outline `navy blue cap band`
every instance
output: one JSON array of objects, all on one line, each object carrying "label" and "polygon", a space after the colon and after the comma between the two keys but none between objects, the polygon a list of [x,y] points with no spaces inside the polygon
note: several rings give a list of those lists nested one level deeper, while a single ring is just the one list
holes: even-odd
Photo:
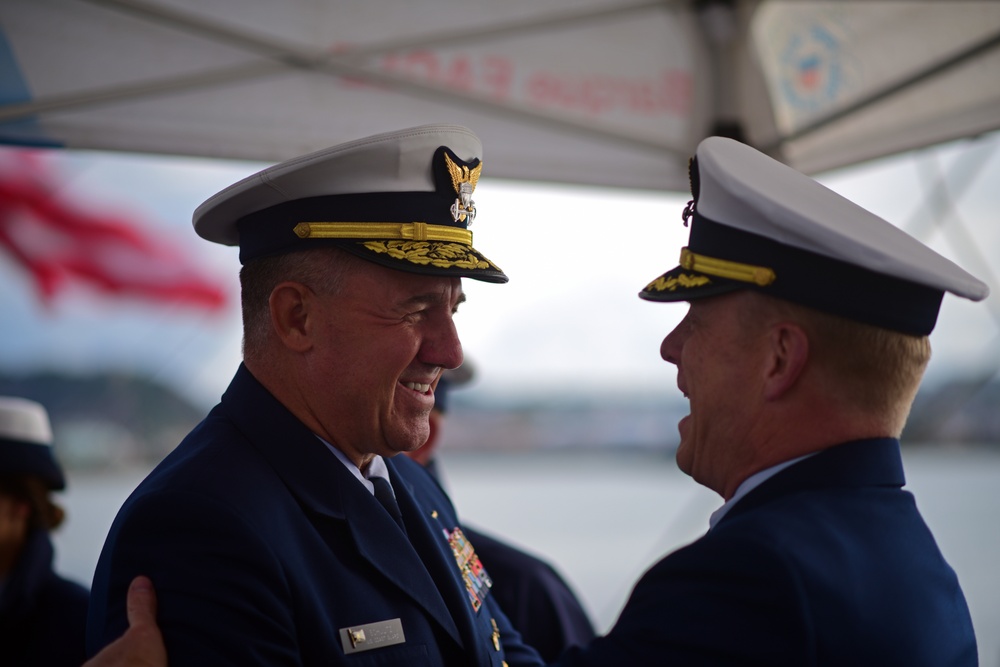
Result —
[{"label": "navy blue cap band", "polygon": [[853,320],[912,335],[927,335],[934,329],[943,296],[943,291],[862,268],[856,265],[783,244],[765,237],[711,221],[695,211],[691,220],[691,230],[688,247],[691,252],[713,258],[771,268],[776,276],[773,282],[764,286],[708,275],[710,283],[666,292],[657,292],[648,288],[640,294],[644,299],[664,301],[692,300],[739,289],[750,289]]},{"label": "navy blue cap band", "polygon": [[65,477],[52,452],[51,446],[37,443],[0,437],[0,474],[7,475],[35,475],[42,479],[50,489],[60,490],[65,488]]},{"label": "navy blue cap band", "polygon": [[[260,257],[317,247],[327,240],[301,239],[293,230],[300,222],[418,222],[467,229],[465,224],[455,222],[448,209],[454,197],[438,192],[390,192],[319,196],[286,202],[258,211],[237,221],[241,264]],[[334,240],[331,245],[343,244]]]}]

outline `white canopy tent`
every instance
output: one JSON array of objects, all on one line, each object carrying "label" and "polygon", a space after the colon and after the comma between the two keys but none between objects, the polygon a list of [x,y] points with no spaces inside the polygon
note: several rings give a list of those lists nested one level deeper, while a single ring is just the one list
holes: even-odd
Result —
[{"label": "white canopy tent", "polygon": [[709,0],[512,0],[501,2],[374,0],[5,0],[0,6],[0,142],[275,161],[372,133],[428,122],[454,122],[470,126],[483,138],[490,177],[672,190],[687,189],[686,162],[699,140],[709,134],[733,134],[808,174],[1000,128],[1000,2]]}]

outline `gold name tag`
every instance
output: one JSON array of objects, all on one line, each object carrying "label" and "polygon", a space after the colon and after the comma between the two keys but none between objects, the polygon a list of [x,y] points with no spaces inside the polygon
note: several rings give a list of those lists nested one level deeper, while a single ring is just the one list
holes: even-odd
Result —
[{"label": "gold name tag", "polygon": [[400,618],[385,621],[341,628],[339,632],[345,654],[365,651],[387,646],[405,643],[405,639]]}]

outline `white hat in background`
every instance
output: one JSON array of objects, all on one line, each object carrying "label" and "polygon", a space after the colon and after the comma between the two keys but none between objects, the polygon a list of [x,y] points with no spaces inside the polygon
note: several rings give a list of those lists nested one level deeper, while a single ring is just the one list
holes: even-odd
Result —
[{"label": "white hat in background", "polygon": [[42,479],[50,489],[57,490],[65,488],[65,481],[62,470],[55,457],[52,446],[53,436],[47,412],[41,404],[27,399],[15,397],[0,397],[0,475],[35,475]]}]

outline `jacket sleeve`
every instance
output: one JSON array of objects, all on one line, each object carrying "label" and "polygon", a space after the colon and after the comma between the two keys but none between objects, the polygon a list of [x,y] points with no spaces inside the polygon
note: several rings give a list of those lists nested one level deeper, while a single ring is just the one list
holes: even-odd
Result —
[{"label": "jacket sleeve", "polygon": [[597,638],[586,647],[568,649],[555,664],[562,667],[697,665],[720,667],[753,664],[790,667],[815,664],[811,652],[814,641],[805,601],[792,571],[777,550],[755,538],[715,540],[710,549],[697,542],[669,555],[650,568],[636,584],[618,620],[606,636]]},{"label": "jacket sleeve", "polygon": [[525,644],[521,635],[511,623],[494,596],[490,595],[486,600],[482,613],[489,613],[496,622],[501,642],[502,641],[506,662],[509,667],[540,667],[544,664],[541,656],[534,648]]},{"label": "jacket sleeve", "polygon": [[121,634],[127,626],[125,604],[127,587],[135,575],[144,574],[152,578],[158,597],[158,617],[171,665],[209,665],[270,666],[299,664],[294,624],[290,616],[289,589],[282,575],[282,569],[266,541],[237,515],[203,495],[178,491],[143,495],[126,505],[112,529],[96,573],[88,627],[88,651],[92,654]]}]

